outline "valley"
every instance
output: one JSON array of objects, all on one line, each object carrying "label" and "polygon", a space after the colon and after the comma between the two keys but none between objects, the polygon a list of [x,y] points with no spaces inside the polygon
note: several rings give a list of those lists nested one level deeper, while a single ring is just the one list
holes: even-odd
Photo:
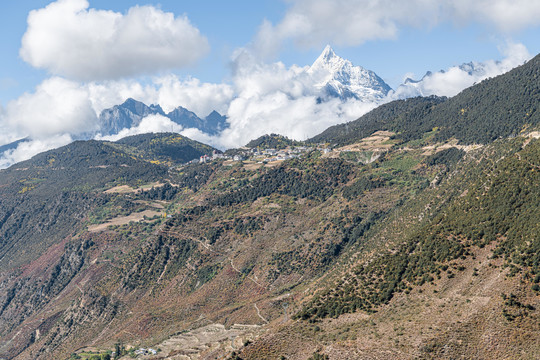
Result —
[{"label": "valley", "polygon": [[540,257],[540,192],[539,87],[540,61],[538,57],[502,76],[482,82],[452,98],[414,98],[384,104],[355,121],[332,127],[303,143],[273,133],[254,140],[242,148],[229,150],[222,157],[214,148],[173,133],[135,135],[118,141],[80,141],[43,153],[0,172],[0,359],[89,359],[97,357],[123,359],[371,359],[540,358]]}]

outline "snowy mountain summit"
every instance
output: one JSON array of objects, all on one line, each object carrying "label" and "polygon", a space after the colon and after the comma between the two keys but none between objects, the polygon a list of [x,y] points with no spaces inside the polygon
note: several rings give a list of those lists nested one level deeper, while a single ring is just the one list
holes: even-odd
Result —
[{"label": "snowy mountain summit", "polygon": [[337,97],[343,100],[353,98],[368,102],[380,101],[386,96],[391,89],[377,74],[360,66],[355,66],[349,61],[338,56],[328,44],[322,53],[307,71],[316,81],[316,87],[321,90],[323,98]]}]

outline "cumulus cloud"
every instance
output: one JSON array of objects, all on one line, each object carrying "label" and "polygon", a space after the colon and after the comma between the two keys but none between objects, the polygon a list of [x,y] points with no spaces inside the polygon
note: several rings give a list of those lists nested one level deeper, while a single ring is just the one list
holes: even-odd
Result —
[{"label": "cumulus cloud", "polygon": [[292,0],[290,7],[281,21],[275,25],[267,21],[263,22],[254,41],[254,47],[257,53],[268,55],[279,49],[283,41],[291,39],[298,45],[305,47],[319,47],[325,43],[332,43],[338,45],[357,46],[369,40],[396,38],[399,26],[406,24],[411,25],[430,24],[438,19],[432,15],[437,13],[438,6],[434,1],[414,0],[403,2],[388,0],[373,1],[369,0]]},{"label": "cumulus cloud", "polygon": [[78,134],[95,129],[97,118],[90,101],[88,92],[77,83],[58,77],[52,77],[39,84],[34,93],[27,93],[8,103],[1,119],[3,126],[12,129],[14,133],[29,135],[33,138],[42,138],[63,133]]},{"label": "cumulus cloud", "polygon": [[276,92],[270,94],[266,94],[250,101],[241,98],[234,100],[228,113],[229,117],[230,127],[224,131],[214,144],[222,148],[228,148],[242,146],[251,140],[265,134],[274,133],[279,133],[298,140],[304,140],[321,132],[330,126],[355,119],[376,107],[375,103],[365,103],[352,99],[344,103],[337,99],[322,103],[318,102],[315,96],[304,96],[296,99],[288,98],[282,93]]},{"label": "cumulus cloud", "polygon": [[472,85],[488,78],[497,76],[509,71],[517,66],[521,65],[532,57],[524,45],[517,43],[508,43],[498,49],[506,57],[500,61],[491,60],[483,62],[472,62],[452,67],[444,71],[434,73],[430,73],[425,76],[418,82],[407,82],[389,94],[389,100],[400,98],[405,98],[415,96],[425,96],[434,95],[451,97],[456,95],[464,89]]},{"label": "cumulus cloud", "polygon": [[274,55],[285,41],[291,40],[303,47],[319,47],[323,44],[328,43],[345,46],[356,46],[371,40],[396,38],[401,28],[409,26],[429,28],[441,23],[448,22],[458,24],[481,23],[501,33],[507,33],[528,27],[540,25],[540,3],[536,0],[445,0],[441,1],[421,0],[396,1],[392,0],[290,0],[291,5],[282,20],[275,24],[265,20],[261,25],[252,45],[255,52],[263,57]]},{"label": "cumulus cloud", "polygon": [[191,24],[186,16],[175,17],[173,13],[167,13],[151,6],[137,6],[130,8],[126,14],[110,11],[91,9],[87,0],[58,0],[41,9],[31,11],[28,17],[28,28],[23,37],[20,54],[23,59],[34,67],[46,69],[54,74],[85,81],[110,79],[152,73],[162,70],[179,68],[193,63],[207,53],[209,48],[207,39]]},{"label": "cumulus cloud", "polygon": [[18,135],[9,129],[6,124],[4,124],[2,120],[5,118],[5,111],[4,107],[0,104],[0,146],[10,143],[17,140]]},{"label": "cumulus cloud", "polygon": [[226,106],[234,96],[234,90],[229,84],[220,84],[204,83],[195,78],[190,78],[181,82],[175,75],[173,75],[156,79],[155,83],[158,87],[156,102],[163,106],[165,111],[170,111],[181,105],[193,111],[200,116],[205,116],[214,110],[222,113],[226,110]]},{"label": "cumulus cloud", "polygon": [[1,154],[0,155],[0,169],[6,168],[15,163],[29,159],[35,155],[48,150],[66,145],[72,142],[72,137],[68,134],[60,134],[41,139],[31,140],[20,143],[15,149],[9,150]]},{"label": "cumulus cloud", "polygon": [[287,67],[282,63],[264,63],[258,60],[247,51],[243,50],[238,52],[234,62],[233,86],[236,96],[230,103],[226,113],[230,127],[224,131],[219,138],[211,139],[213,145],[222,148],[236,147],[244,145],[252,139],[267,133],[279,133],[293,138],[302,140],[315,135],[332,125],[354,119],[375,107],[375,103],[366,103],[352,99],[344,103],[340,99],[335,99],[322,103],[319,98],[319,91],[316,86],[318,79],[311,76],[308,72],[309,67],[303,67],[295,66]]},{"label": "cumulus cloud", "polygon": [[450,10],[449,14],[459,21],[472,22],[481,22],[487,24],[496,28],[500,31],[506,33],[520,30],[532,26],[538,26],[540,23],[540,2],[533,0],[478,0],[474,1],[462,0],[452,0],[445,6]]}]

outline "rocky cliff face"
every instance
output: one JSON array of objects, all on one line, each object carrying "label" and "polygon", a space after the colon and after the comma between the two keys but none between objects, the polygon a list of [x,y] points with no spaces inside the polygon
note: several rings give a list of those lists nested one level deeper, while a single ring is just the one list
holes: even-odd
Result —
[{"label": "rocky cliff face", "polygon": [[145,116],[158,114],[164,116],[165,114],[159,105],[154,105],[148,106],[143,103],[130,98],[120,105],[116,105],[112,108],[103,110],[100,115],[99,118],[100,131],[102,135],[111,135],[119,133],[123,129],[128,129],[138,125]]}]

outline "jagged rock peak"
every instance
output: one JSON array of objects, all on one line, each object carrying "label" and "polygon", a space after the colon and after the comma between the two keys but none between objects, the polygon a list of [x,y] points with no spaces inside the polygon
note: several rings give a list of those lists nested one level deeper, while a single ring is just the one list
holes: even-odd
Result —
[{"label": "jagged rock peak", "polygon": [[326,46],[321,54],[315,61],[312,65],[310,69],[312,71],[316,71],[321,68],[324,68],[334,72],[342,69],[345,67],[353,67],[351,62],[342,58],[336,54],[330,45],[326,45]]},{"label": "jagged rock peak", "polygon": [[316,81],[316,87],[322,90],[322,97],[338,97],[342,99],[353,98],[365,101],[377,101],[383,99],[391,89],[377,74],[360,66],[353,65],[351,61],[342,58],[336,54],[330,45],[327,45],[321,54],[307,71]]},{"label": "jagged rock peak", "polygon": [[337,56],[332,48],[328,43],[319,57],[320,58],[327,60],[327,61],[333,57]]}]

